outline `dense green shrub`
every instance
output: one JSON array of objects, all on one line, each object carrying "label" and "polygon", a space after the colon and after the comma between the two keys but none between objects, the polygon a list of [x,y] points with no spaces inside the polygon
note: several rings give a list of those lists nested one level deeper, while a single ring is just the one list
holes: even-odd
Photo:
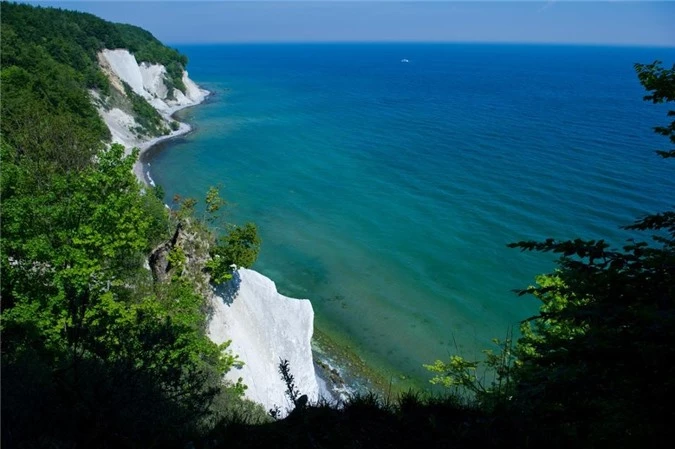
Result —
[{"label": "dense green shrub", "polygon": [[[2,54],[2,132],[13,146],[20,150],[29,140],[35,148],[48,139],[42,134],[58,132],[59,126],[33,126],[46,121],[59,120],[80,131],[71,135],[92,136],[92,141],[70,145],[71,148],[93,148],[95,141],[108,140],[110,136],[108,129],[98,115],[91,101],[88,89],[95,89],[105,96],[111,93],[110,83],[98,66],[97,53],[104,48],[126,48],[133,52],[139,61],[163,64],[167,69],[167,85],[185,91],[182,76],[187,58],[176,51],[163,45],[148,32],[134,26],[109,23],[90,14],[2,2],[0,53]],[[169,132],[158,112],[144,99],[134,93],[127,87],[125,92],[139,125],[135,130],[139,135],[158,136]]]},{"label": "dense green shrub", "polygon": [[221,283],[231,278],[232,266],[250,268],[257,259],[261,243],[255,224],[251,223],[247,223],[243,227],[237,226],[231,226],[230,231],[224,236],[218,239],[217,244],[212,248],[211,253],[212,258],[207,265],[207,268],[211,274],[214,283]]}]

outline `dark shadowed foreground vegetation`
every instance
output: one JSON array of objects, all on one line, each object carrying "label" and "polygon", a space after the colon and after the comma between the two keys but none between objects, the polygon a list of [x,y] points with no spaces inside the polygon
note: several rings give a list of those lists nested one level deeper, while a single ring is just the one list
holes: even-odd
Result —
[{"label": "dark shadowed foreground vegetation", "polygon": [[[1,208],[2,448],[159,447],[305,447],[310,448],[479,447],[671,447],[675,377],[675,211],[665,211],[641,218],[628,228],[644,232],[646,242],[629,241],[623,249],[612,249],[603,241],[570,241],[518,242],[512,247],[560,254],[557,271],[537,278],[537,286],[522,291],[541,300],[541,313],[523,323],[520,339],[502,341],[479,362],[456,357],[430,365],[435,383],[449,387],[443,398],[412,392],[397,398],[359,397],[339,406],[306,403],[291,386],[290,395],[297,407],[285,420],[274,420],[262,408],[243,399],[244,385],[222,383],[222,375],[241,361],[206,337],[209,282],[228,280],[232,262],[244,266],[254,263],[260,244],[254,225],[226,226],[219,215],[223,203],[215,189],[208,191],[202,210],[192,199],[179,199],[172,213],[163,206],[161,193],[141,186],[130,171],[137,154],[126,155],[123,148],[100,143],[110,137],[89,99],[88,88],[105,93],[107,81],[95,64],[95,52],[103,48],[128,47],[140,59],[183,67],[187,60],[139,28],[110,24],[90,15],[2,3],[2,67]],[[675,67],[666,70],[658,64],[636,65],[638,77],[653,103],[675,102]],[[675,121],[654,129],[675,144]],[[494,372],[493,380],[484,385],[476,373],[486,367]],[[675,156],[675,149],[658,151],[666,164]]]}]

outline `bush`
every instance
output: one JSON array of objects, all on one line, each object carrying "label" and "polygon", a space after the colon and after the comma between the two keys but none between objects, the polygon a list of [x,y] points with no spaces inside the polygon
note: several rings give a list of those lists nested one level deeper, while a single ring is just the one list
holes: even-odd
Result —
[{"label": "bush", "polygon": [[231,279],[232,265],[248,268],[254,264],[258,256],[261,243],[255,224],[248,223],[242,227],[233,227],[229,234],[225,237],[221,237],[211,252],[212,259],[207,264],[207,268],[212,277],[212,281],[217,284]]}]

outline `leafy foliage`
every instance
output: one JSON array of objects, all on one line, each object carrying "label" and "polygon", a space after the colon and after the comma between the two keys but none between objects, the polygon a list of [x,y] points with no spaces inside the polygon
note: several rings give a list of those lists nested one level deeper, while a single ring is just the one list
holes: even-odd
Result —
[{"label": "leafy foliage", "polygon": [[438,397],[410,392],[393,399],[386,400],[374,394],[359,395],[338,406],[323,402],[298,408],[285,419],[256,425],[230,425],[213,440],[217,448],[237,448],[260,447],[291,448],[465,448],[527,447],[513,422],[500,419],[501,415],[484,411],[453,396]]},{"label": "leafy foliage", "polygon": [[[125,157],[123,147],[116,145],[97,154],[94,162],[79,171],[53,172],[47,179],[35,180],[31,172],[32,162],[7,144],[3,144],[2,211],[2,328],[3,410],[21,409],[22,413],[2,413],[5,444],[36,444],[39,437],[57,444],[90,444],[97,439],[118,435],[138,442],[177,438],[197,428],[212,412],[211,401],[220,394],[222,374],[241,362],[222,345],[213,344],[205,335],[204,299],[190,277],[177,276],[165,285],[154,285],[143,265],[146,253],[158,239],[166,238],[170,224],[167,212],[151,192],[144,193],[131,171],[137,152]],[[63,413],[70,421],[57,420],[54,425],[35,433],[34,419]],[[26,390],[45,397],[47,403],[26,397]],[[240,397],[245,386],[238,384],[231,387]],[[28,390],[19,389],[29,378],[32,383]]]},{"label": "leafy foliage", "polygon": [[261,241],[258,235],[256,226],[252,223],[247,223],[242,227],[236,226],[232,226],[228,234],[220,238],[217,243],[212,249],[211,253],[212,259],[208,262],[207,267],[215,283],[220,283],[231,278],[232,267],[251,267],[257,258],[260,249]]},{"label": "leafy foliage", "polygon": [[[257,420],[266,413],[242,400],[243,383],[223,384],[223,374],[242,363],[225,345],[215,345],[205,334],[207,305],[191,266],[195,261],[176,248],[172,263],[187,266],[164,282],[155,282],[144,264],[149,253],[172,236],[177,223],[164,206],[160,189],[143,189],[131,171],[139,151],[126,154],[123,146],[102,144],[111,136],[92,104],[87,87],[105,91],[109,86],[96,66],[96,52],[102,48],[131,47],[139,58],[178,66],[181,72],[186,60],[138,28],[114,25],[86,14],[2,3],[1,131],[0,154],[2,161],[0,225],[0,276],[2,348],[2,447],[184,446],[188,438],[204,434],[205,429],[240,410],[245,419]],[[143,100],[133,104],[140,119],[148,130],[158,123],[156,111]],[[154,126],[155,133],[168,131]]]},{"label": "leafy foliage", "polygon": [[[89,14],[50,8],[34,7],[24,4],[1,2],[0,52],[2,56],[2,66],[0,70],[2,95],[0,128],[7,142],[19,152],[44,152],[50,149],[56,152],[45,159],[51,164],[87,165],[100,142],[110,140],[110,134],[91,101],[89,90],[98,91],[105,98],[111,94],[110,84],[105,74],[100,70],[97,55],[102,49],[127,48],[141,61],[164,64],[167,69],[166,83],[172,93],[173,86],[185,91],[182,78],[187,59],[175,50],[164,46],[149,33],[137,27],[110,23]],[[139,125],[135,131],[142,135],[159,136],[170,132],[157,111],[143,98],[135,94],[127,85],[125,95]],[[59,146],[48,146],[47,142],[58,142]]]},{"label": "leafy foliage", "polygon": [[[68,167],[82,167],[88,165],[94,152],[100,145],[100,141],[109,138],[109,131],[98,115],[82,85],[82,75],[70,67],[56,61],[40,46],[31,46],[23,43],[2,24],[2,47],[3,63],[0,75],[2,100],[0,107],[1,118],[0,129],[6,142],[18,152],[32,160],[37,174],[44,175],[46,171]],[[13,58],[13,52],[21,53]]]},{"label": "leafy foliage", "polygon": [[469,398],[485,410],[492,410],[510,400],[513,390],[512,373],[518,362],[512,346],[512,339],[510,335],[504,340],[494,339],[493,341],[499,349],[496,353],[492,350],[483,350],[484,360],[468,360],[458,355],[452,355],[447,362],[437,359],[433,364],[423,365],[427,370],[435,374],[430,382],[451,390],[455,395]]},{"label": "leafy foliage", "polygon": [[256,226],[252,223],[247,223],[241,227],[233,227],[226,236],[222,237],[214,250],[214,254],[220,257],[223,263],[228,263],[243,267],[251,267],[257,258],[260,249],[261,241],[258,235]]},{"label": "leafy foliage", "polygon": [[[635,67],[638,77],[641,83],[649,93],[643,99],[657,104],[675,101],[675,70],[663,68],[660,61],[655,61],[654,63],[648,64],[636,64]],[[658,126],[654,128],[655,132],[669,138],[671,144],[675,144],[675,120],[668,125],[664,126]],[[675,150],[661,150],[656,153],[665,158],[675,157]],[[671,117],[675,116],[675,110],[670,110],[667,115]]]},{"label": "leafy foliage", "polygon": [[[222,209],[227,203],[220,195],[220,187],[213,186],[208,189],[205,198],[204,214],[202,220],[217,229],[226,229],[227,233],[219,238],[211,244],[209,259],[206,263],[206,270],[210,274],[212,283],[219,284],[232,279],[232,271],[238,267],[250,268],[256,261],[260,250],[261,242],[256,226],[252,223],[246,223],[243,227],[224,222],[221,213]],[[177,197],[173,200],[181,205],[177,215],[183,219],[194,216],[197,200]]]}]

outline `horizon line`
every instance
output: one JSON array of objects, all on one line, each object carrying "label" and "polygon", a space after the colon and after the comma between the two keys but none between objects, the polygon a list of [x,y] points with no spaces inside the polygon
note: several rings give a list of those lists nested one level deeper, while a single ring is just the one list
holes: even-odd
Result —
[{"label": "horizon line", "polygon": [[183,46],[196,45],[298,45],[306,44],[311,45],[335,44],[339,45],[350,44],[421,44],[460,45],[491,45],[514,46],[560,46],[583,47],[613,47],[646,48],[654,48],[675,49],[675,44],[663,43],[624,43],[570,42],[550,42],[544,41],[540,42],[524,41],[468,41],[436,40],[358,40],[317,40],[313,41],[305,40],[281,40],[277,41],[259,40],[253,40],[249,41],[211,41],[195,42],[163,41],[163,44],[172,46],[177,45]]}]

